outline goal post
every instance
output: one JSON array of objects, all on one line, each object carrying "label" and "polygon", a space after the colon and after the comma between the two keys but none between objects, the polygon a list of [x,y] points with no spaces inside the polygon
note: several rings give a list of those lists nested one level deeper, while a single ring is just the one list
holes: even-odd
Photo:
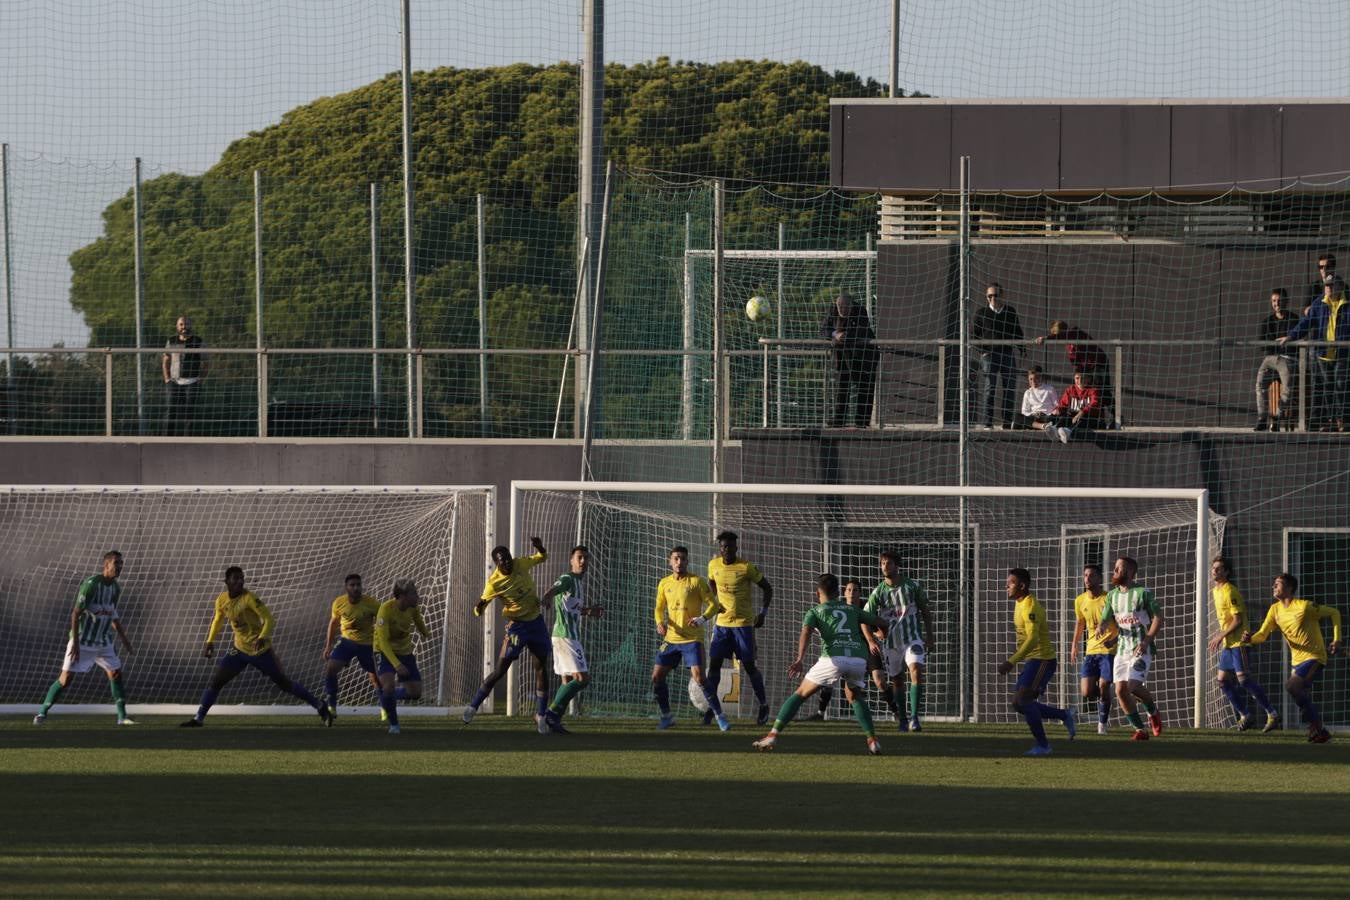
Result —
[{"label": "goal post", "polygon": [[[1012,610],[1002,586],[1008,569],[1017,565],[1033,572],[1033,589],[1050,616],[1062,673],[1049,693],[1051,702],[1078,702],[1076,675],[1067,675],[1074,599],[1081,588],[1081,561],[1105,554],[1135,556],[1140,562],[1140,584],[1153,588],[1164,608],[1165,624],[1151,682],[1171,721],[1203,727],[1213,691],[1205,675],[1209,558],[1222,547],[1224,518],[1210,511],[1205,489],[1035,488],[855,485],[534,481],[511,483],[510,539],[518,549],[536,534],[551,548],[585,544],[591,552],[588,595],[607,609],[604,618],[583,620],[583,638],[592,674],[586,709],[600,714],[652,716],[648,671],[658,641],[652,622],[656,582],[667,573],[667,551],[677,543],[690,547],[690,569],[700,575],[716,552],[714,535],[725,528],[739,533],[742,555],[757,564],[774,587],[774,603],[764,627],[756,632],[759,662],[774,708],[795,686],[784,672],[794,653],[802,616],[814,601],[813,576],[823,571],[860,579],[868,592],[878,582],[877,553],[896,548],[904,560],[904,572],[924,584],[933,603],[936,635],[929,648],[923,713],[930,718],[1012,721],[1006,697],[1011,684],[993,671],[1013,650]],[[508,692],[508,715],[526,707],[533,681],[523,673]],[[537,575],[540,593],[567,565],[562,548]],[[753,716],[749,689],[734,679],[739,694],[724,701]]]},{"label": "goal post", "polygon": [[[0,713],[32,712],[61,668],[74,597],[83,578],[99,573],[104,552],[118,549],[124,556],[119,614],[135,649],[121,658],[130,713],[171,714],[193,711],[215,665],[201,653],[225,569],[236,564],[245,571],[245,586],[266,604],[276,620],[272,646],[288,675],[322,697],[325,665],[322,653],[333,600],[343,593],[346,574],[361,574],[365,593],[383,601],[399,577],[416,581],[429,634],[414,644],[423,679],[423,698],[406,706],[409,714],[442,714],[465,705],[479,681],[482,660],[491,658],[495,627],[493,617],[473,618],[465,598],[478,596],[495,536],[495,486],[393,486],[0,486],[0,659]],[[258,673],[244,672],[226,687],[211,714],[313,714]],[[74,677],[52,713],[112,712],[106,678],[98,669]],[[341,712],[378,712],[378,698],[365,672],[354,662],[340,674],[338,700]],[[228,625],[217,640],[217,655],[231,646]]]}]

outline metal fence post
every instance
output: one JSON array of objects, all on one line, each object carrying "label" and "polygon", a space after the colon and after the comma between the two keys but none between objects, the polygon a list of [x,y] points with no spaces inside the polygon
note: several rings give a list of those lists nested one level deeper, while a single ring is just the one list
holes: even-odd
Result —
[{"label": "metal fence post", "polygon": [[485,221],[484,198],[480,192],[476,197],[477,231],[477,279],[478,301],[478,348],[481,352],[478,358],[479,378],[480,436],[487,437],[490,433],[488,398],[488,359],[486,354],[487,344],[487,308],[485,262]]},{"label": "metal fence post", "polygon": [[[134,306],[135,348],[139,352],[143,347],[144,319],[144,277],[143,256],[144,248],[142,194],[142,161],[138,156],[134,161],[133,209],[134,231]],[[143,354],[136,352],[135,357],[136,398],[137,412],[137,434],[143,436],[145,432]]]},{"label": "metal fence post", "polygon": [[113,423],[113,356],[111,348],[104,348],[104,377],[105,381],[104,396],[105,436],[112,436],[114,432]]},{"label": "metal fence post", "polygon": [[268,403],[268,364],[267,351],[265,347],[258,347],[256,353],[257,367],[258,401],[257,417],[258,425],[258,438],[268,438],[269,428]]},{"label": "metal fence post", "polygon": [[0,233],[3,243],[3,288],[5,307],[7,362],[6,387],[8,429],[10,434],[18,434],[18,417],[16,407],[15,376],[14,371],[15,357],[12,351],[14,346],[13,285],[12,253],[10,239],[11,229],[8,170],[9,155],[7,144],[0,144],[0,220]]},{"label": "metal fence post", "polygon": [[[379,309],[380,295],[379,272],[379,184],[371,183],[369,187],[370,195],[370,244],[371,266],[371,323],[372,349],[377,350],[380,344]],[[372,353],[371,383],[372,423],[373,432],[378,436],[380,425],[380,390],[379,353]]]}]

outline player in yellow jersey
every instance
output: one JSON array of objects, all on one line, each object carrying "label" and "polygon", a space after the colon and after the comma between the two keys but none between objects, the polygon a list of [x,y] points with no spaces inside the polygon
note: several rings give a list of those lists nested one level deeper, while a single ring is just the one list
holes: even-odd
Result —
[{"label": "player in yellow jersey", "polygon": [[1043,756],[1052,752],[1042,721],[1047,718],[1063,721],[1071,741],[1076,736],[1076,716],[1074,710],[1048,706],[1040,702],[1039,698],[1052,679],[1057,667],[1056,651],[1050,639],[1048,625],[1043,607],[1029,589],[1031,576],[1025,568],[1014,568],[1009,570],[1005,585],[1008,598],[1014,601],[1014,624],[1019,644],[1017,650],[1004,662],[998,665],[998,674],[1007,675],[1019,662],[1023,665],[1016,682],[1012,708],[1024,717],[1036,741],[1035,745],[1024,755]]},{"label": "player in yellow jersey", "polygon": [[1113,627],[1100,637],[1096,632],[1107,597],[1103,584],[1102,567],[1096,564],[1087,564],[1082,572],[1084,591],[1075,598],[1075,613],[1076,623],[1071,645],[1071,663],[1077,661],[1080,646],[1086,634],[1086,647],[1080,670],[1080,695],[1089,700],[1098,700],[1098,735],[1105,735],[1110,717],[1116,631]]},{"label": "player in yellow jersey", "polygon": [[333,601],[322,656],[325,661],[325,700],[330,716],[336,718],[339,674],[355,659],[368,676],[378,698],[382,693],[380,680],[376,672],[373,652],[374,624],[380,605],[378,600],[363,593],[362,580],[360,574],[348,574],[344,580],[345,592]]},{"label": "player in yellow jersey", "polygon": [[[1242,636],[1243,643],[1261,643],[1277,628],[1281,631],[1290,650],[1292,671],[1285,687],[1301,711],[1308,726],[1308,741],[1325,744],[1332,736],[1324,727],[1320,712],[1311,701],[1311,688],[1332,655],[1337,655],[1341,648],[1341,618],[1339,610],[1293,596],[1298,587],[1298,580],[1290,573],[1281,573],[1275,580],[1272,591],[1274,600],[1260,629],[1254,633],[1247,631]],[[1325,645],[1321,630],[1321,622],[1328,619],[1332,622],[1333,637],[1329,646]]]},{"label": "player in yellow jersey", "polygon": [[540,734],[550,733],[546,716],[548,701],[547,687],[552,673],[551,657],[552,649],[551,635],[542,614],[539,597],[530,570],[547,559],[547,553],[539,537],[530,537],[535,552],[530,556],[515,558],[506,546],[495,547],[491,554],[495,567],[487,580],[480,599],[474,606],[474,614],[480,616],[493,600],[500,600],[507,627],[496,665],[486,677],[463,713],[463,721],[467,724],[471,722],[479,707],[522,652],[530,651],[535,663],[536,727]]},{"label": "player in yellow jersey", "polygon": [[314,708],[326,726],[333,724],[327,708],[302,685],[286,676],[272,648],[271,636],[276,622],[266,606],[251,592],[244,589],[244,571],[236,565],[226,569],[224,580],[227,589],[215,599],[215,611],[203,649],[203,656],[210,658],[214,655],[215,641],[227,620],[233,633],[233,644],[218,661],[211,681],[202,696],[199,708],[193,718],[183,723],[183,727],[200,727],[222,688],[250,665],[272,680],[279,689],[296,697]]},{"label": "player in yellow jersey", "polygon": [[[387,716],[389,734],[400,734],[397,710],[397,699],[418,699],[422,694],[422,680],[412,645],[412,633],[415,629],[425,640],[430,634],[418,608],[419,597],[415,583],[408,579],[398,579],[393,587],[393,598],[380,605],[374,627],[374,643],[377,653],[377,666],[381,687],[381,704]],[[399,685],[396,692],[396,679]]]},{"label": "player in yellow jersey", "polygon": [[1279,727],[1279,714],[1270,701],[1250,668],[1247,650],[1241,639],[1242,634],[1250,630],[1245,600],[1231,580],[1232,571],[1231,564],[1227,558],[1220,556],[1212,560],[1211,575],[1214,585],[1211,591],[1218,629],[1208,642],[1210,652],[1219,651],[1217,682],[1222,692],[1238,717],[1238,728],[1242,731],[1248,730],[1252,723],[1244,691],[1253,697],[1266,713],[1264,732],[1271,732]]},{"label": "player in yellow jersey", "polygon": [[[757,723],[762,725],[769,721],[770,713],[763,677],[757,667],[754,629],[762,627],[773,597],[773,588],[756,566],[738,555],[738,535],[730,531],[724,531],[717,536],[719,555],[708,563],[708,582],[721,611],[717,619],[709,649],[709,665],[708,682],[714,694],[718,690],[723,662],[735,656],[739,660],[750,681],[759,705]],[[752,610],[751,585],[758,585],[763,594],[761,610],[757,615]],[[705,724],[712,721],[711,710],[705,716]]]},{"label": "player in yellow jersey", "polygon": [[709,586],[701,577],[688,571],[688,548],[676,545],[669,553],[668,562],[671,572],[660,581],[657,588],[655,607],[655,628],[662,641],[655,655],[651,677],[654,695],[661,713],[657,728],[667,729],[676,722],[670,707],[667,674],[682,663],[689,667],[691,679],[699,688],[721,731],[730,730],[730,724],[723,713],[718,696],[705,677],[703,669],[703,654],[704,624],[719,611]]}]

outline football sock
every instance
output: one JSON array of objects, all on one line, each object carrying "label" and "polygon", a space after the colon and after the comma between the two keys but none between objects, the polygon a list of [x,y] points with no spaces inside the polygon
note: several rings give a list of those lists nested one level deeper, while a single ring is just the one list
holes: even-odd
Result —
[{"label": "football sock", "polygon": [[781,731],[796,715],[804,700],[800,695],[793,693],[783,703],[774,722],[772,729],[775,732]]},{"label": "football sock", "polygon": [[1142,718],[1139,713],[1138,709],[1127,711],[1127,717],[1130,723],[1138,730],[1144,730],[1144,723]]},{"label": "football sock", "polygon": [[546,691],[542,690],[536,690],[535,693],[537,715],[542,716],[546,713],[548,705],[548,696]]},{"label": "football sock", "polygon": [[1051,706],[1036,701],[1035,705],[1042,719],[1048,719],[1060,721],[1064,721],[1067,715],[1065,709]]},{"label": "football sock", "polygon": [[709,685],[706,681],[702,688],[703,694],[709,706],[709,709],[713,712],[715,716],[721,716],[723,713],[720,701],[716,693]]},{"label": "football sock", "polygon": [[290,681],[289,692],[315,709],[323,709],[324,705],[300,683],[295,681]]},{"label": "football sock", "polygon": [[1045,732],[1042,720],[1041,705],[1033,700],[1032,702],[1020,703],[1016,705],[1017,711],[1023,715],[1034,738],[1039,746],[1047,746],[1049,742]]},{"label": "football sock", "polygon": [[917,683],[911,683],[908,688],[909,708],[909,715],[915,719],[919,718],[920,705],[922,696],[922,685]]},{"label": "football sock", "polygon": [[49,688],[39,713],[45,716],[64,689],[59,680],[53,682]]},{"label": "football sock", "polygon": [[490,692],[491,688],[483,684],[477,691],[471,700],[469,705],[476,710],[480,707]]},{"label": "football sock", "polygon": [[392,692],[382,694],[381,699],[381,706],[387,714],[390,726],[398,726],[397,705],[395,694]]},{"label": "football sock", "polygon": [[325,676],[324,684],[326,701],[329,706],[336,708],[337,704],[338,686],[338,673],[332,673]]},{"label": "football sock", "polygon": [[829,705],[833,698],[833,689],[829,687],[823,687],[817,694],[820,713],[825,713],[828,709]]},{"label": "football sock", "polygon": [[1303,715],[1305,721],[1311,725],[1320,726],[1322,719],[1320,713],[1311,701],[1310,694],[1305,691],[1304,693],[1297,695],[1293,698]]},{"label": "football sock", "polygon": [[1158,714],[1158,709],[1156,704],[1151,701],[1141,701],[1141,705],[1147,714],[1152,715]]},{"label": "football sock", "polygon": [[750,682],[755,696],[759,704],[762,706],[767,704],[767,698],[765,690],[765,686],[762,674],[757,668],[749,673]]},{"label": "football sock", "polygon": [[1109,693],[1103,692],[1098,702],[1098,722],[1105,725],[1109,720],[1111,708],[1111,699]]},{"label": "football sock", "polygon": [[[663,681],[658,684],[654,685],[654,694],[660,710],[663,715],[670,714],[669,689],[667,681]],[[710,692],[705,682],[705,696]]]},{"label": "football sock", "polygon": [[407,691],[406,687],[399,685],[395,691],[395,698],[400,701],[407,698]]},{"label": "football sock", "polygon": [[1276,711],[1269,699],[1260,683],[1254,677],[1248,676],[1244,679],[1239,679],[1242,685],[1268,715],[1273,715]]},{"label": "football sock", "polygon": [[866,737],[870,738],[874,737],[875,731],[873,722],[867,704],[863,699],[859,698],[852,701],[852,707],[854,715],[863,730]]},{"label": "football sock", "polygon": [[577,679],[560,685],[548,709],[561,716],[565,714],[568,705],[572,698],[586,688],[588,682]]},{"label": "football sock", "polygon": [[201,698],[199,708],[195,716],[198,721],[203,720],[218,698],[219,690],[213,687],[208,687],[204,692]]},{"label": "football sock", "polygon": [[705,682],[714,693],[718,692],[720,686],[721,668],[710,668],[706,675]]},{"label": "football sock", "polygon": [[1241,697],[1239,693],[1239,689],[1235,683],[1224,681],[1220,683],[1221,691],[1232,707],[1236,714],[1241,717],[1247,713],[1245,698]]},{"label": "football sock", "polygon": [[109,682],[110,692],[113,698],[119,720],[126,718],[125,692],[122,683],[120,679],[111,679]]},{"label": "football sock", "polygon": [[887,685],[882,692],[883,698],[892,714],[899,718],[904,718],[904,712],[900,708],[897,702],[897,692],[893,685]]}]

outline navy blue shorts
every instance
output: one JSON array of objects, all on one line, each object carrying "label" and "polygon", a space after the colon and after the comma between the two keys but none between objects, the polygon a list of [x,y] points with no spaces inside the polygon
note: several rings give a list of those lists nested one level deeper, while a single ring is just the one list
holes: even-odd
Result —
[{"label": "navy blue shorts", "polygon": [[691,641],[676,643],[663,642],[659,647],[654,658],[654,666],[677,668],[681,663],[692,668],[696,666],[700,667],[704,665],[702,641]]},{"label": "navy blue shorts", "polygon": [[1028,660],[1022,663],[1022,667],[1016,682],[1016,689],[1020,690],[1027,689],[1034,691],[1034,696],[1038,696],[1044,691],[1057,669],[1057,660]]},{"label": "navy blue shorts", "polygon": [[270,678],[277,680],[284,678],[272,648],[258,654],[249,654],[232,645],[218,660],[217,666],[236,673],[242,672],[246,668],[251,666]]},{"label": "navy blue shorts", "polygon": [[1307,686],[1314,683],[1320,674],[1324,667],[1322,663],[1315,659],[1310,659],[1293,668],[1293,674],[1301,678]]},{"label": "navy blue shorts", "polygon": [[[400,654],[397,661],[409,671],[407,676],[398,675],[397,680],[401,682],[420,682],[422,678],[413,654]],[[391,663],[383,653],[376,654],[377,671],[379,675],[390,674],[397,674],[397,666]]]},{"label": "navy blue shorts", "polygon": [[372,645],[359,643],[347,638],[339,638],[330,652],[330,660],[335,660],[347,666],[354,658],[363,670],[370,672],[376,671]]},{"label": "navy blue shorts", "polygon": [[552,647],[550,631],[542,615],[534,619],[523,622],[512,620],[508,621],[502,656],[506,660],[514,660],[528,649],[536,658],[547,659],[551,657]]},{"label": "navy blue shorts", "polygon": [[756,644],[753,626],[741,626],[735,627],[715,626],[709,648],[709,659],[714,660],[727,659],[734,656],[743,663],[754,663],[756,655]]},{"label": "navy blue shorts", "polygon": [[1089,654],[1084,657],[1080,664],[1080,678],[1087,678],[1096,681],[1105,681],[1109,683],[1113,681],[1113,674],[1114,654]]},{"label": "navy blue shorts", "polygon": [[1248,663],[1246,646],[1221,649],[1217,667],[1221,671],[1229,671],[1243,673],[1250,671]]}]

